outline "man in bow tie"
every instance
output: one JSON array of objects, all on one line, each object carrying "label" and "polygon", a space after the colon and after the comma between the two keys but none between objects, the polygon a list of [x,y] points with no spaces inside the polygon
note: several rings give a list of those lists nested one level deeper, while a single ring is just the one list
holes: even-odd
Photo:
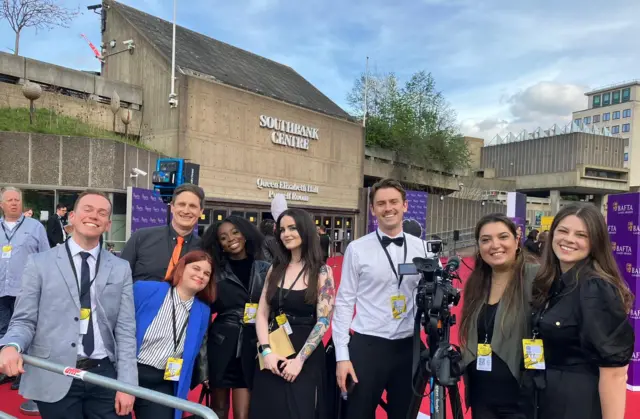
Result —
[{"label": "man in bow tie", "polygon": [[[351,243],[347,249],[344,257],[341,282],[338,292],[333,320],[333,338],[336,350],[338,387],[347,398],[345,418],[373,419],[382,394],[387,390],[387,413],[389,419],[405,419],[413,396],[412,377],[413,296],[419,280],[419,275],[401,275],[398,264],[411,263],[414,257],[432,257],[436,255],[426,254],[426,243],[419,238],[403,232],[403,217],[408,208],[406,192],[398,181],[391,179],[378,181],[370,190],[369,197],[371,214],[377,218],[378,227],[375,231]],[[353,335],[348,334],[350,329],[354,331]]]}]

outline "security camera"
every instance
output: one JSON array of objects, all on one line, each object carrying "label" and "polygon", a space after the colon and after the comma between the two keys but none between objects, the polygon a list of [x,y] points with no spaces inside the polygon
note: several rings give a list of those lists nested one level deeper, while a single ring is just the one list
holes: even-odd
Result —
[{"label": "security camera", "polygon": [[171,95],[168,102],[171,108],[176,108],[178,105],[178,101],[175,95]]},{"label": "security camera", "polygon": [[135,48],[135,45],[134,40],[130,40],[132,39],[124,41],[123,40],[123,44],[127,46],[127,49],[131,50]]},{"label": "security camera", "polygon": [[133,177],[138,177],[139,175],[143,176],[147,176],[147,172],[144,171],[138,168],[134,168],[130,170],[132,171],[131,172],[130,176]]}]

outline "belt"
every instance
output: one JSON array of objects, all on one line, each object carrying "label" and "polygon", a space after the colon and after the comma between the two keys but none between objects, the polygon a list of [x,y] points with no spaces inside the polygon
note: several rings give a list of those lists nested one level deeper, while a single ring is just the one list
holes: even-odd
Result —
[{"label": "belt", "polygon": [[82,358],[78,358],[76,362],[76,368],[84,370],[89,370],[95,368],[99,366],[103,363],[110,360],[109,359],[109,358],[98,359]]}]

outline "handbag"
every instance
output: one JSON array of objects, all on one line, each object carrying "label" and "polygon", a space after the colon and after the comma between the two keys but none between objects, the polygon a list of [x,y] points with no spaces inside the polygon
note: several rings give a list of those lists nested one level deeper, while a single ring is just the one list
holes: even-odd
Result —
[{"label": "handbag", "polygon": [[[203,385],[202,388],[199,399],[198,404],[203,404],[203,401],[206,407],[211,408],[211,390],[207,387]],[[193,415],[188,415],[190,416],[186,416],[182,419],[195,419],[199,418],[199,416]]]},{"label": "handbag", "polygon": [[[291,355],[295,354],[295,350],[287,333],[284,327],[279,327],[274,331],[269,333],[269,343],[271,347],[272,352],[285,358]],[[260,370],[264,370],[264,359],[261,353],[260,354],[258,350],[258,357]],[[260,346],[258,341],[257,346],[258,348]]]}]

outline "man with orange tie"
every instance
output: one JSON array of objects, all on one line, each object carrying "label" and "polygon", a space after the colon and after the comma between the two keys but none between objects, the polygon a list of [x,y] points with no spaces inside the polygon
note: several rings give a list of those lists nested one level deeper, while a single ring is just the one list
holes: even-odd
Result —
[{"label": "man with orange tie", "polygon": [[147,280],[164,281],[182,256],[192,250],[199,248],[200,240],[193,232],[203,211],[204,203],[204,192],[199,186],[191,184],[184,184],[175,189],[170,206],[172,218],[170,225],[139,229],[133,233],[122,251],[121,256],[130,263],[134,282],[140,280]]}]

